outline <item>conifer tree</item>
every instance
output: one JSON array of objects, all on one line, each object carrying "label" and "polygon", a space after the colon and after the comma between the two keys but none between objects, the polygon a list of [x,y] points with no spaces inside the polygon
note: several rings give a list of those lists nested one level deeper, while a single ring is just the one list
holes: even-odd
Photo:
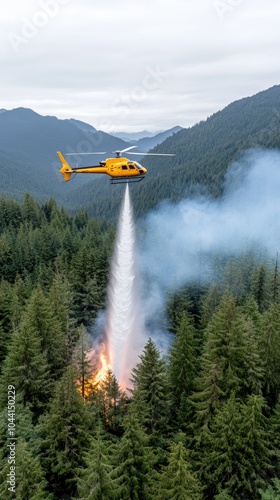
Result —
[{"label": "conifer tree", "polygon": [[108,370],[104,379],[101,383],[95,397],[93,397],[93,403],[95,400],[95,404],[99,411],[99,416],[100,416],[104,426],[108,432],[112,433],[119,436],[122,435],[122,426],[123,420],[127,407],[127,397],[124,391],[120,387],[116,378],[110,369]]},{"label": "conifer tree", "polygon": [[273,412],[270,418],[270,433],[272,448],[273,460],[275,463],[275,473],[277,477],[280,477],[280,399],[279,399]]},{"label": "conifer tree", "polygon": [[261,496],[261,500],[279,500],[280,496],[280,479],[274,478],[276,479],[272,480],[272,484],[265,488],[259,490],[259,492]]},{"label": "conifer tree", "polygon": [[79,336],[79,332],[77,332],[76,319],[75,321],[73,310],[73,295],[70,284],[66,276],[57,270],[56,270],[48,296],[50,302],[52,313],[58,323],[59,323],[61,332],[63,332],[64,340],[66,347],[66,357],[69,364],[74,346]]},{"label": "conifer tree", "polygon": [[202,425],[207,427],[215,411],[222,403],[226,401],[232,391],[245,398],[247,394],[260,393],[262,372],[260,368],[260,360],[250,334],[252,324],[247,322],[230,294],[226,294],[207,328],[207,340],[202,361],[202,371],[196,382],[197,390],[191,398],[195,408],[197,419]]},{"label": "conifer tree", "polygon": [[67,341],[65,333],[62,329],[62,326],[58,320],[54,315],[50,302],[39,286],[33,293],[29,301],[28,302],[25,314],[25,322],[26,328],[36,331],[41,340],[42,349],[45,354],[53,377],[58,378],[61,374],[66,364],[67,354]]},{"label": "conifer tree", "polygon": [[212,319],[213,315],[218,307],[221,300],[221,292],[219,289],[218,285],[215,283],[211,285],[211,286],[203,298],[201,308],[202,312],[201,317],[201,324],[202,328],[206,328],[211,319]]},{"label": "conifer tree", "polygon": [[280,304],[275,303],[273,302],[265,313],[263,319],[263,333],[261,343],[261,355],[265,370],[264,379],[264,393],[270,407],[274,407],[280,395]]},{"label": "conifer tree", "polygon": [[143,500],[150,497],[148,497],[150,465],[152,458],[151,452],[148,447],[148,439],[143,430],[133,409],[131,409],[124,421],[124,433],[117,446],[117,466],[115,474],[120,487],[117,498],[121,500]]},{"label": "conifer tree", "polygon": [[197,362],[195,348],[195,329],[188,315],[184,314],[181,319],[175,338],[170,348],[169,364],[168,369],[168,375],[170,391],[171,409],[173,416],[176,420],[181,429],[187,417],[188,407],[187,400],[194,388],[194,379],[196,374]]},{"label": "conifer tree", "polygon": [[89,425],[87,412],[81,395],[78,391],[75,379],[75,370],[70,366],[66,371],[62,378],[57,382],[54,397],[50,404],[50,412],[42,417],[40,425],[40,432],[42,440],[41,451],[41,456],[42,464],[51,491],[55,496],[55,498],[59,498],[64,494],[72,495],[76,494],[76,469],[83,466],[83,454],[88,448],[89,436],[87,431]]},{"label": "conifer tree", "polygon": [[78,387],[84,400],[89,399],[93,391],[97,392],[97,384],[94,383],[93,379],[93,375],[96,370],[88,356],[88,354],[92,348],[92,341],[90,337],[87,333],[83,324],[78,329],[78,339],[72,353],[72,364],[76,370]]},{"label": "conifer tree", "polygon": [[0,404],[2,408],[6,405],[7,393],[7,389],[8,385],[13,385],[16,391],[17,397],[22,399],[24,405],[29,405],[33,413],[35,420],[42,413],[48,402],[52,388],[52,382],[45,352],[42,352],[42,343],[37,331],[30,327],[27,322],[23,320],[18,331],[14,332],[9,347],[8,353],[3,364],[2,374],[0,380]]},{"label": "conifer tree", "polygon": [[18,500],[47,500],[49,496],[45,489],[46,484],[38,456],[34,457],[28,448],[27,443],[21,439],[17,442],[15,449],[15,486],[12,490],[13,484],[6,481],[13,477],[7,475],[11,473],[11,467],[13,467],[13,461],[10,465],[6,457],[0,461],[0,498],[7,500],[16,498]]},{"label": "conifer tree", "polygon": [[169,413],[169,402],[167,398],[167,377],[165,361],[160,357],[160,353],[153,341],[149,339],[140,357],[140,361],[132,371],[133,393],[133,406],[135,407],[141,423],[148,434],[151,435],[152,442],[156,442],[163,430],[166,429],[166,424]]},{"label": "conifer tree", "polygon": [[167,465],[163,467],[158,480],[154,487],[154,494],[152,498],[155,500],[202,500],[202,487],[192,470],[189,454],[183,443],[184,437],[181,432],[176,442],[171,443],[169,452],[167,458]]},{"label": "conifer tree", "polygon": [[264,484],[262,477],[270,468],[270,451],[267,441],[267,423],[263,413],[265,406],[264,399],[260,396],[249,396],[247,402],[243,403],[232,393],[228,400],[217,412],[206,435],[200,467],[201,478],[206,488],[206,496],[211,498],[223,491],[234,498],[245,499],[249,498],[258,499],[258,488]]},{"label": "conifer tree", "polygon": [[79,498],[83,498],[85,500],[108,500],[116,498],[116,490],[117,486],[116,482],[113,478],[112,480],[113,468],[111,456],[112,456],[112,445],[106,440],[100,424],[94,437],[90,437],[90,443],[89,448],[85,455],[85,466],[78,471],[78,488]]},{"label": "conifer tree", "polygon": [[260,311],[262,314],[266,310],[269,304],[269,293],[268,276],[267,267],[264,263],[254,270],[252,276],[252,284],[251,289]]}]

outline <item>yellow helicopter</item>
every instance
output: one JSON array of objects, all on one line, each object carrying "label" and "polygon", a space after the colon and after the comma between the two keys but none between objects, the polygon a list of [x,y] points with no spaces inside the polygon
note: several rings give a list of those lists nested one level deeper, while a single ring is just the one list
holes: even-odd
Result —
[{"label": "yellow helicopter", "polygon": [[[123,150],[113,151],[117,155],[113,158],[107,158],[106,160],[99,162],[99,165],[95,166],[75,167],[71,167],[65,159],[61,152],[59,150],[57,153],[62,164],[62,167],[59,172],[63,175],[65,181],[69,181],[72,174],[82,173],[99,174],[106,174],[110,176],[112,185],[113,184],[128,182],[138,182],[144,179],[144,177],[147,171],[141,164],[136,161],[132,161],[129,159],[122,156],[123,154],[138,146],[131,146]],[[173,154],[165,154],[130,152],[129,154],[142,156],[146,155],[153,156],[176,156]],[[92,153],[69,153],[64,156],[74,155],[79,156],[85,154],[106,154],[106,152],[96,152]]]}]

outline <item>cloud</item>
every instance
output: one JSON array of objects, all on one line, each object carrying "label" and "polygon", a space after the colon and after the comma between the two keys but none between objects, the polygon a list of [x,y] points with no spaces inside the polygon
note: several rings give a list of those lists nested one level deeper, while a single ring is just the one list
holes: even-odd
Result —
[{"label": "cloud", "polygon": [[[0,47],[2,107],[33,106],[38,113],[58,115],[63,118],[75,117],[89,122],[95,126],[102,121],[106,122],[108,131],[124,129],[154,128],[167,128],[176,124],[188,126],[206,117],[236,99],[253,94],[277,83],[279,79],[278,61],[279,31],[277,22],[280,8],[278,0],[270,0],[269,5],[261,1],[244,0],[239,2],[231,0],[222,0],[228,7],[222,18],[218,15],[215,1],[185,2],[181,0],[143,0],[140,5],[123,0],[117,3],[107,0],[100,4],[86,0],[45,0],[21,2],[13,0],[1,12],[1,42]],[[167,74],[155,92],[150,91],[140,104],[132,109],[128,120],[122,113],[114,113],[114,102],[125,95],[129,95],[142,84],[147,66],[152,67],[160,66]],[[16,42],[11,35],[22,37]]]}]

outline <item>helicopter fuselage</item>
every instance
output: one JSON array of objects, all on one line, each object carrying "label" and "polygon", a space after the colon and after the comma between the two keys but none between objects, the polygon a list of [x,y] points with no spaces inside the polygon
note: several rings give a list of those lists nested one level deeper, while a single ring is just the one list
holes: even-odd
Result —
[{"label": "helicopter fuselage", "polygon": [[60,172],[63,176],[65,181],[69,181],[72,174],[82,173],[89,174],[105,174],[110,176],[113,183],[121,182],[138,181],[142,180],[147,172],[147,171],[141,164],[136,161],[132,161],[124,157],[109,158],[98,163],[100,164],[95,166],[75,167],[71,167],[64,158],[61,152],[57,152],[62,164]]},{"label": "helicopter fuselage", "polygon": [[147,170],[139,163],[135,161],[132,161],[124,157],[119,157],[117,158],[109,158],[101,162],[100,162],[98,166],[93,166],[81,167],[73,168],[73,172],[82,173],[95,173],[106,174],[112,177],[125,177],[142,176],[146,174]]}]

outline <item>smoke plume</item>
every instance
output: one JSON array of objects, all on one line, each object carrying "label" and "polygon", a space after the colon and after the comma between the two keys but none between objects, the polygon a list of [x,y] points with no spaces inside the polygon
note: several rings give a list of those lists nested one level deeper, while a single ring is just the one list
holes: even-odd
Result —
[{"label": "smoke plume", "polygon": [[218,200],[204,198],[196,199],[186,199],[177,204],[165,202],[147,216],[145,222],[146,233],[141,245],[141,258],[142,272],[145,276],[149,291],[145,299],[146,319],[153,317],[164,305],[166,289],[175,289],[191,281],[198,281],[203,274],[203,281],[210,281],[214,278],[212,269],[204,265],[212,255],[232,256],[247,249],[265,249],[271,256],[275,256],[280,247],[280,151],[252,150],[245,153],[241,161],[232,164],[226,176],[224,194],[222,198]]}]

